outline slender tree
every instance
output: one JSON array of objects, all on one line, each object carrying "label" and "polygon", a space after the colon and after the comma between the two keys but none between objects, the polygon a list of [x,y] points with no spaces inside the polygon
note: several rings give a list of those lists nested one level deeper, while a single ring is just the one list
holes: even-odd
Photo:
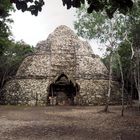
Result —
[{"label": "slender tree", "polygon": [[140,39],[139,41],[140,35],[140,23],[138,24],[136,24],[136,25],[132,32],[133,36],[132,35],[133,42],[134,52],[135,52],[133,60],[135,62],[134,65],[134,79],[136,88],[138,93],[139,105],[139,111],[140,109]]},{"label": "slender tree", "polygon": [[[85,38],[90,39],[94,38],[105,44],[108,48],[108,49],[112,48],[113,51],[117,49],[119,46],[119,53],[118,57],[119,63],[118,67],[120,72],[120,78],[122,82],[122,92],[125,86],[126,88],[127,86],[128,92],[130,88],[128,83],[131,83],[131,89],[133,88],[133,90],[137,87],[139,86],[139,46],[139,40],[138,42],[139,34],[138,26],[140,23],[140,3],[139,1],[135,1],[135,3],[131,12],[126,15],[125,16],[116,12],[111,20],[107,18],[105,14],[103,12],[96,14],[98,13],[87,14],[84,6],[79,10],[77,12],[77,19],[78,19],[74,24],[77,31],[79,35]],[[135,82],[130,81],[130,79],[135,80]],[[130,70],[130,66],[131,64],[131,68]],[[137,88],[138,92],[139,88]],[[135,68],[134,66],[135,63]],[[123,100],[122,103],[123,105]]]},{"label": "slender tree", "polygon": [[[82,7],[81,10],[77,11],[77,15],[78,19],[74,24],[75,25],[75,29],[77,29],[79,35],[86,38],[90,39],[94,38],[99,40],[100,42],[105,44],[109,53],[109,76],[108,91],[106,99],[106,104],[104,110],[106,113],[108,110],[108,106],[110,101],[111,89],[112,71],[112,56],[114,53],[114,52],[118,46],[123,40],[124,36],[127,33],[125,32],[127,27],[124,24],[125,20],[125,16],[121,14],[117,13],[114,14],[114,18],[110,19],[102,12],[100,14],[94,13],[93,13],[89,15],[86,12],[84,7]],[[122,68],[121,71],[122,73]],[[123,81],[122,83],[124,83]],[[123,100],[123,98],[121,99]],[[123,103],[123,101],[121,102]],[[122,93],[123,95],[123,92]]]}]

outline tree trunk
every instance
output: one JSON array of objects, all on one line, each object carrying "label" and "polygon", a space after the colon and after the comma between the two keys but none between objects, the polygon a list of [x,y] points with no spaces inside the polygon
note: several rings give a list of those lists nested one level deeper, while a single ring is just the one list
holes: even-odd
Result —
[{"label": "tree trunk", "polygon": [[7,78],[7,72],[6,69],[3,73],[2,78],[1,76],[0,87],[0,104],[5,104],[5,99],[3,93],[2,93],[5,82]]},{"label": "tree trunk", "polygon": [[109,74],[108,87],[108,93],[106,97],[106,101],[105,105],[104,112],[108,112],[109,105],[111,92],[111,87],[112,73],[112,52],[110,53],[110,57],[109,66],[110,64],[109,69]]},{"label": "tree trunk", "polygon": [[139,105],[138,104],[139,108],[140,111],[140,62],[139,57],[135,58],[137,59],[136,62],[134,74],[134,79],[136,87],[138,93],[138,97],[139,103],[138,101]]},{"label": "tree trunk", "polygon": [[139,105],[139,112],[140,110],[140,86],[139,88],[138,93],[139,103],[138,101]]},{"label": "tree trunk", "polygon": [[131,96],[130,103],[130,107],[132,107],[133,103],[132,105],[132,101],[133,89],[133,81],[132,83],[133,80],[132,75],[133,77],[132,68],[132,61],[131,59],[131,64],[130,68],[131,72],[130,74],[131,78],[131,93],[130,98]]},{"label": "tree trunk", "polygon": [[5,80],[7,76],[7,71],[4,71],[3,75],[1,79],[0,88],[2,89],[4,85]]},{"label": "tree trunk", "polygon": [[121,116],[124,116],[124,78],[123,74],[122,65],[120,60],[120,56],[117,52],[118,58],[117,56],[118,59],[120,72],[121,74],[121,83],[122,81],[121,89],[122,103]]},{"label": "tree trunk", "polygon": [[138,72],[137,77],[138,78],[137,82],[138,88],[137,86],[138,90],[138,94],[139,104],[139,111],[140,109],[140,59],[139,61],[140,58],[138,56],[137,60],[138,58],[138,68],[137,72],[138,70],[137,74]]}]

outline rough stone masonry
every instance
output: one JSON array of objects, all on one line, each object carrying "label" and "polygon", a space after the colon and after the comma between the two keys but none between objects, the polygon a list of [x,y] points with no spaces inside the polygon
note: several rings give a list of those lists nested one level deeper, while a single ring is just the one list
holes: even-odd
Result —
[{"label": "rough stone masonry", "polygon": [[[7,82],[5,88],[5,95],[6,103],[9,104],[35,105],[99,105],[104,104],[108,88],[108,71],[104,64],[101,61],[99,57],[94,54],[88,42],[81,41],[75,33],[69,28],[63,25],[55,29],[55,31],[49,35],[48,39],[37,44],[35,52],[33,54],[26,57],[20,66],[18,70],[15,78]],[[118,82],[112,80],[112,86],[111,99],[112,103],[120,99],[120,95],[119,86]]]}]

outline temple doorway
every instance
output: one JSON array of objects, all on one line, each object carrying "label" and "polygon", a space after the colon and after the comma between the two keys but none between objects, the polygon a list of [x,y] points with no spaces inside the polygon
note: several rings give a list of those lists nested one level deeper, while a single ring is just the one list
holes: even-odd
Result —
[{"label": "temple doorway", "polygon": [[78,84],[74,83],[70,80],[68,78],[65,74],[61,74],[56,80],[56,81],[51,84],[50,84],[49,88],[48,103],[48,104],[53,105],[74,105],[74,98],[77,94],[79,92],[79,88]]}]

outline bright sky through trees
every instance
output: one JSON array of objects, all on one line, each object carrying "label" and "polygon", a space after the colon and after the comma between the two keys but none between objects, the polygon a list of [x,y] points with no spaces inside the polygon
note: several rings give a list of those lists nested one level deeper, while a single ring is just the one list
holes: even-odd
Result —
[{"label": "bright sky through trees", "polygon": [[[74,30],[73,21],[74,23],[75,17],[75,8],[72,8],[68,10],[63,6],[62,1],[63,0],[45,0],[45,5],[43,6],[43,10],[41,11],[37,17],[32,15],[28,12],[22,13],[22,12],[17,10],[16,12],[12,14],[12,19],[13,17],[14,22],[12,26],[12,30],[14,37],[15,40],[23,40],[27,43],[31,45],[35,46],[37,42],[43,40],[47,38],[47,37],[57,26],[62,25],[66,25],[69,27]],[[92,46],[95,53],[100,55],[102,54],[99,50],[96,43],[92,41],[90,43]],[[55,6],[55,10],[54,8]]]}]

